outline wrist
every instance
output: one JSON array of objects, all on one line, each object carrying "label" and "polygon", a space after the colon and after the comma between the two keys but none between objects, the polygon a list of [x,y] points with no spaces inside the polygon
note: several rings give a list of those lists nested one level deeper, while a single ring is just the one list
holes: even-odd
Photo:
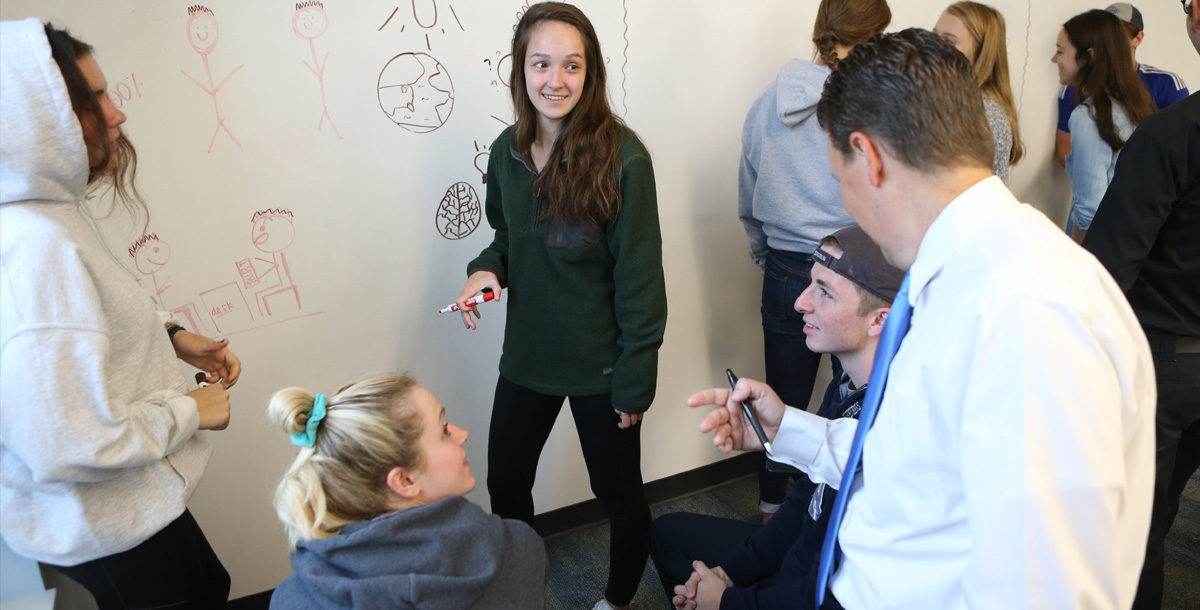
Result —
[{"label": "wrist", "polygon": [[165,326],[169,339],[173,344],[175,336],[178,332],[187,330],[183,326],[176,324],[171,323],[167,323]]}]

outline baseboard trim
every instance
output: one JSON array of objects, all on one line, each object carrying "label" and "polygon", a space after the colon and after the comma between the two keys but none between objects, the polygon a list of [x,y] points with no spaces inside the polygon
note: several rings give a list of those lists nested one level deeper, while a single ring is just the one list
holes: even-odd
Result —
[{"label": "baseboard trim", "polygon": [[[754,454],[743,454],[647,483],[644,487],[648,502],[652,506],[702,492],[754,473],[756,469]],[[607,517],[598,500],[593,499],[540,514],[535,516],[532,525],[542,538],[552,538],[605,522]]]}]

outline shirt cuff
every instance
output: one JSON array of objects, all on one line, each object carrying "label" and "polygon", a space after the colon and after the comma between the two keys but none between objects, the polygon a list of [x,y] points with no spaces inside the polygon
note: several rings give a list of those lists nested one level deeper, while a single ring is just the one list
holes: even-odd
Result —
[{"label": "shirt cuff", "polygon": [[824,440],[828,420],[824,418],[793,407],[787,406],[777,433],[772,443],[771,458],[808,472]]}]

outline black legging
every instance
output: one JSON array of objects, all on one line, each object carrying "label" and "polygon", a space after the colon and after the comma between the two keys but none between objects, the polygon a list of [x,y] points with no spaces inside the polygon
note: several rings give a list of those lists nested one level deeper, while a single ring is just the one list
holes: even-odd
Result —
[{"label": "black legging", "polygon": [[51,566],[90,590],[101,610],[130,610],[156,608],[170,608],[174,610],[214,610],[224,608],[230,589],[231,579],[191,514],[186,509],[181,516],[144,542],[129,550],[70,567]]},{"label": "black legging", "polygon": [[[614,412],[610,394],[568,397],[588,472],[592,490],[610,518],[609,574],[604,596],[613,605],[624,606],[632,600],[642,576],[649,551],[648,530],[652,518],[644,494],[640,468],[640,423],[623,430],[617,427],[619,416]],[[531,522],[534,515],[532,493],[538,460],[563,403],[564,397],[545,395],[513,383],[501,376],[497,384],[489,434],[487,483],[493,513],[505,517]]]}]

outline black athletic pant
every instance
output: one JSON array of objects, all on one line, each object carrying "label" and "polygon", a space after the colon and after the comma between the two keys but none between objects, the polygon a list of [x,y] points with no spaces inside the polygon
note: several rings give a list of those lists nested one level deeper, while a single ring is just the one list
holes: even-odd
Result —
[{"label": "black athletic pant", "polygon": [[[610,603],[620,606],[628,604],[635,594],[648,558],[651,514],[644,494],[640,468],[640,423],[623,430],[617,427],[619,417],[614,411],[610,394],[568,397],[588,472],[592,491],[600,501],[610,520],[609,574],[604,596]],[[487,483],[493,514],[531,523],[534,515],[532,493],[538,460],[563,403],[564,397],[544,395],[514,383],[500,376],[497,384],[489,434]]]},{"label": "black athletic pant", "polygon": [[1158,395],[1156,417],[1156,475],[1152,514],[1145,559],[1133,610],[1156,610],[1162,607],[1164,581],[1165,554],[1164,541],[1178,511],[1180,497],[1190,479],[1200,465],[1200,354],[1164,354],[1155,353],[1155,364]]},{"label": "black athletic pant", "polygon": [[100,610],[139,610],[158,609],[183,610],[211,610],[224,608],[230,589],[231,579],[189,511],[185,510],[181,516],[144,542],[129,550],[70,567],[50,566],[86,587],[95,598]]}]

